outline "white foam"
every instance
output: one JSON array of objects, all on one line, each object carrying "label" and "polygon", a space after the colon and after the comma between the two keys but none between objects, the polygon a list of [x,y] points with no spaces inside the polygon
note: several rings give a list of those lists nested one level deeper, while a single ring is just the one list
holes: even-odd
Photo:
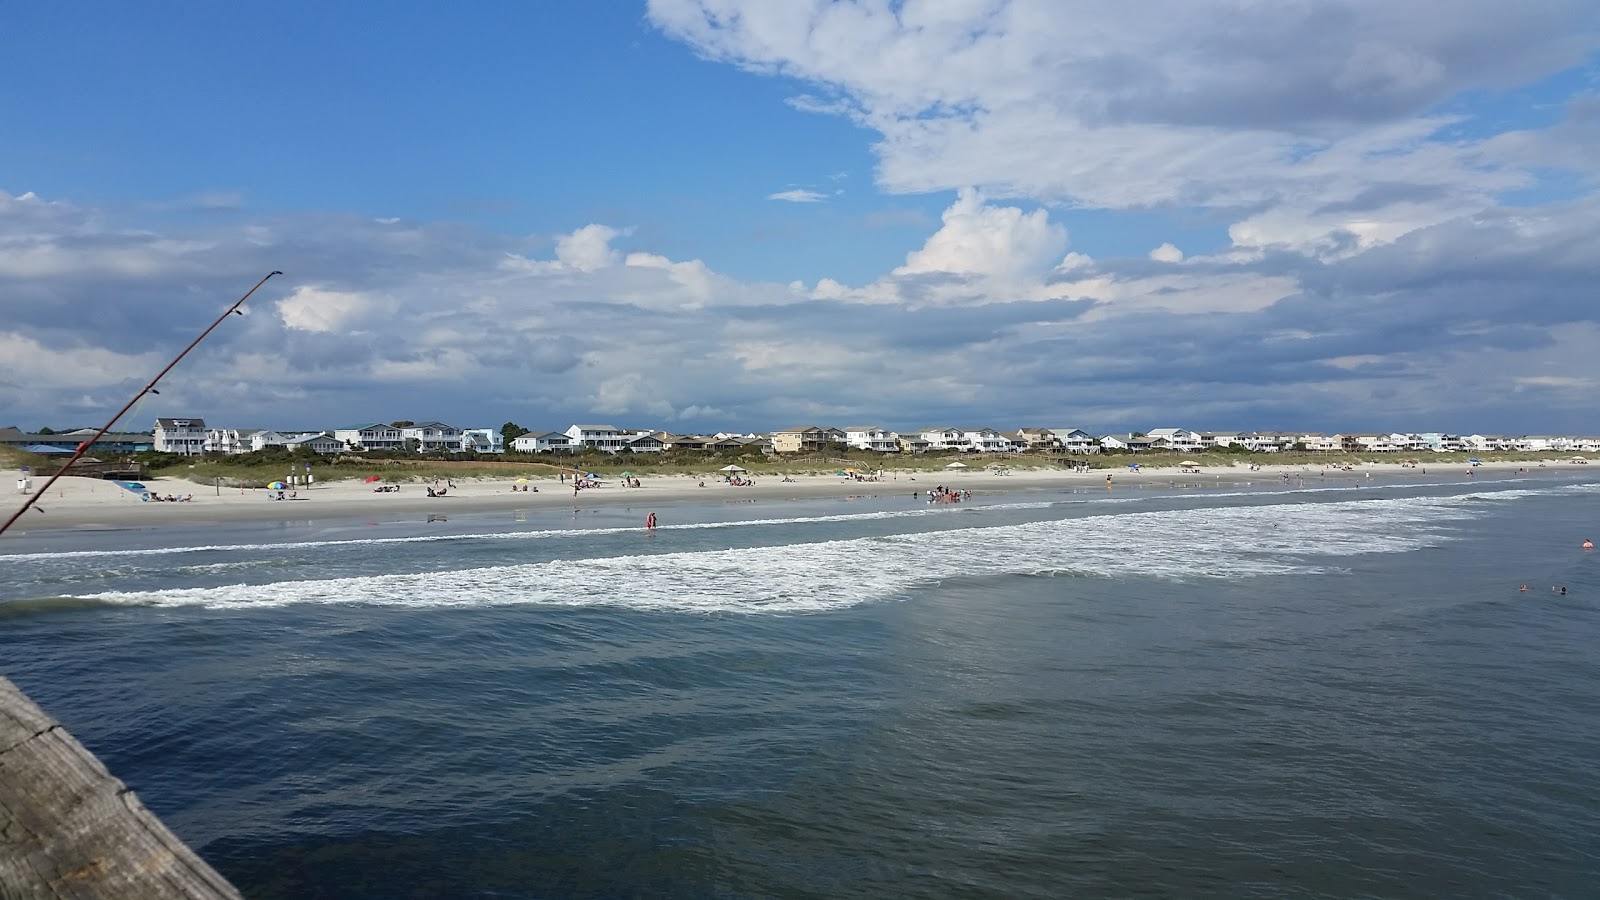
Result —
[{"label": "white foam", "polygon": [[1358,554],[1404,552],[1448,540],[1443,524],[1476,514],[1456,498],[1409,498],[1111,514],[1051,521],[743,549],[610,557],[432,572],[91,595],[88,599],[140,605],[254,608],[314,603],[444,607],[525,604],[706,612],[809,613],[904,596],[912,589],[953,578],[1073,573],[1094,576],[1135,576],[1167,579],[1234,578],[1321,571],[1334,558]]},{"label": "white foam", "polygon": [[[602,528],[576,528],[487,533],[460,533],[331,540],[219,545],[202,545],[164,548],[85,550],[0,555],[0,562],[117,557],[159,556],[205,552],[269,552],[354,546],[462,541],[496,541],[582,538],[640,532],[640,526],[617,526]],[[1039,501],[962,507],[943,506],[858,513],[662,525],[656,531],[681,531],[863,521],[939,515],[974,509],[1003,511],[1048,508],[1062,501]]]}]

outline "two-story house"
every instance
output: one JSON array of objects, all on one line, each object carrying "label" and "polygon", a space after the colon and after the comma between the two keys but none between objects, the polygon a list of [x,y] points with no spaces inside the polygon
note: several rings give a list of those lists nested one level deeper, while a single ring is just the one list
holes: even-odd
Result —
[{"label": "two-story house", "polygon": [[1005,452],[1013,449],[1013,442],[997,430],[992,428],[974,428],[963,430],[961,439],[968,449],[980,452]]},{"label": "two-story house", "polygon": [[334,429],[332,436],[346,445],[347,448],[356,451],[394,451],[407,449],[400,427],[379,423],[374,423],[350,428]]},{"label": "two-story house", "polygon": [[498,429],[486,428],[468,428],[461,431],[461,443],[463,451],[484,454],[499,454],[505,452],[504,436]]},{"label": "two-story house", "polygon": [[615,453],[633,439],[632,432],[624,432],[614,426],[605,424],[572,424],[564,433],[568,436],[572,450],[588,448],[596,449],[611,453]]},{"label": "two-story house", "polygon": [[207,436],[207,429],[203,419],[166,418],[162,417],[156,419],[153,444],[156,451],[189,456],[201,456],[205,451]]},{"label": "two-story house", "polygon": [[932,451],[953,450],[963,450],[967,449],[963,430],[951,427],[928,427],[920,430],[917,436],[927,443],[927,449]]},{"label": "two-story house", "polygon": [[461,429],[436,421],[431,421],[401,427],[402,439],[407,443],[414,442],[419,452],[460,452],[462,448],[462,434]]},{"label": "two-story house", "polygon": [[1146,437],[1152,440],[1162,440],[1166,442],[1166,448],[1180,452],[1199,452],[1205,448],[1200,434],[1183,428],[1168,427],[1153,429],[1146,433]]},{"label": "two-story house", "polygon": [[844,441],[844,433],[838,429],[815,426],[801,426],[773,432],[771,438],[773,451],[779,453],[817,452],[826,450]]},{"label": "two-story house", "polygon": [[1053,437],[1056,447],[1062,451],[1074,454],[1089,454],[1098,452],[1099,448],[1098,442],[1093,435],[1081,429],[1074,427],[1047,428]]},{"label": "two-story house", "polygon": [[852,426],[844,429],[845,443],[854,448],[886,453],[899,451],[900,447],[895,435],[880,426]]}]

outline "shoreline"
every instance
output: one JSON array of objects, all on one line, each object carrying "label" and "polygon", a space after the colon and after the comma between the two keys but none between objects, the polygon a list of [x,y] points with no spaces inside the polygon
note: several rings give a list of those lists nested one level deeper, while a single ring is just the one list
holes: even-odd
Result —
[{"label": "shoreline", "polygon": [[[1174,466],[1080,472],[1021,469],[1002,476],[979,468],[926,472],[887,472],[883,480],[858,482],[830,475],[794,475],[792,481],[757,475],[752,486],[736,486],[717,480],[685,476],[642,477],[636,489],[611,481],[573,495],[570,485],[542,477],[529,482],[538,492],[511,491],[511,479],[462,480],[443,497],[427,497],[428,481],[405,484],[399,492],[378,493],[362,482],[329,482],[298,490],[296,499],[267,499],[279,492],[260,489],[217,489],[174,478],[145,479],[152,493],[194,496],[189,502],[148,502],[111,482],[72,476],[61,478],[12,529],[17,534],[243,522],[263,522],[358,518],[376,514],[466,514],[502,511],[662,505],[701,502],[783,501],[911,494],[942,485],[982,496],[1056,489],[1103,488],[1110,474],[1110,487],[1201,487],[1248,484],[1304,487],[1307,482],[1358,482],[1435,477],[1466,483],[1480,475],[1491,481],[1508,475],[1575,474],[1588,470],[1586,465],[1548,460],[1541,462],[1485,463],[1469,468],[1455,461],[1412,467],[1397,463],[1369,463],[1347,470],[1307,465],[1216,466],[1187,470]],[[0,510],[8,518],[23,501],[14,493]]]}]

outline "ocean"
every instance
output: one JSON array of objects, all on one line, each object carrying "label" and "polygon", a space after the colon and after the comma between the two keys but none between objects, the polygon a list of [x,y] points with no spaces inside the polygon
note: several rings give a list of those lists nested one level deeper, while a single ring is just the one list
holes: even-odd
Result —
[{"label": "ocean", "polygon": [[644,507],[173,528],[37,533],[0,537],[0,670],[61,721],[183,838],[251,898],[612,897],[1595,897],[1600,880],[1600,561],[1579,546],[1599,534],[1600,478],[1540,473],[1453,482],[1414,477],[1100,488],[981,495],[960,506],[931,506],[897,490],[840,500],[656,505],[660,528],[643,531]]}]

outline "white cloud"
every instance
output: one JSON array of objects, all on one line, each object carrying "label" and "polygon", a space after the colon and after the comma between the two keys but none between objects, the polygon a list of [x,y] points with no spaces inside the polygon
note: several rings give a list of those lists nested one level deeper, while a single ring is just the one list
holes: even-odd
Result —
[{"label": "white cloud", "polygon": [[375,305],[372,299],[362,293],[326,290],[316,287],[302,286],[276,304],[277,313],[286,327],[297,330],[326,333],[345,329],[371,311]]},{"label": "white cloud", "polygon": [[806,203],[817,202],[826,199],[827,195],[815,191],[803,189],[791,189],[767,195],[768,199],[799,203]]},{"label": "white cloud", "polygon": [[556,244],[556,256],[561,263],[580,272],[590,272],[617,264],[620,254],[610,246],[610,241],[626,233],[601,224],[589,224],[557,239]]},{"label": "white cloud", "polygon": [[[1032,209],[963,189],[904,265],[859,285],[822,277],[812,286],[737,280],[700,261],[645,250],[567,258],[610,263],[585,270],[560,260],[527,260],[527,239],[421,223],[396,228],[360,218],[301,216],[167,231],[112,228],[92,209],[21,223],[48,206],[28,201],[10,218],[0,210],[0,235],[21,234],[93,260],[99,234],[117,234],[130,251],[170,257],[174,247],[209,244],[212,269],[139,276],[63,267],[27,277],[0,274],[11,320],[0,340],[0,383],[18,398],[12,416],[50,422],[83,397],[117,395],[132,373],[155,371],[178,335],[199,328],[237,295],[239,274],[270,258],[292,274],[263,288],[258,304],[273,314],[229,319],[139,415],[204,415],[251,427],[333,425],[363,418],[436,418],[480,425],[512,420],[544,426],[603,415],[640,428],[683,421],[749,431],[812,420],[876,419],[896,427],[949,418],[1008,426],[1047,414],[1070,416],[1108,430],[1141,428],[1180,413],[1194,422],[1339,428],[1401,426],[1409,415],[1443,428],[1556,430],[1591,416],[1583,383],[1600,381],[1600,318],[1587,299],[1599,275],[1600,199],[1458,217],[1378,244],[1315,260],[1277,250],[1185,256],[1182,264],[1065,252],[1067,234],[1047,209]],[[1459,392],[1485,371],[1508,373],[1504,392]],[[610,248],[611,237],[591,232],[590,248]],[[1391,398],[1374,422],[1374,391]]]},{"label": "white cloud", "polygon": [[963,187],[955,201],[942,215],[943,226],[919,249],[908,254],[904,265],[893,271],[897,275],[932,273],[990,276],[1013,279],[1039,276],[1059,260],[1068,243],[1066,229],[1049,221],[1048,214],[1042,209],[1027,213],[1016,207],[988,205],[978,191]]},{"label": "white cloud", "polygon": [[1148,252],[1149,258],[1156,261],[1168,263],[1178,263],[1183,261],[1184,255],[1182,251],[1171,243],[1164,243]]},{"label": "white cloud", "polygon": [[1357,0],[1334,4],[1242,4],[1216,0],[1167,0],[1089,10],[1049,0],[877,3],[744,4],[733,0],[649,0],[649,17],[661,29],[709,58],[806,82],[808,94],[791,102],[798,108],[848,118],[880,134],[878,184],[893,192],[933,192],[975,185],[987,194],[1103,208],[1193,207],[1246,211],[1232,233],[1246,247],[1280,247],[1329,256],[1394,240],[1403,234],[1487,207],[1498,192],[1530,183],[1534,157],[1592,172],[1594,153],[1561,152],[1555,142],[1501,142],[1435,136],[1452,121],[1425,114],[1466,90],[1503,90],[1581,63],[1600,43],[1600,5],[1565,2],[1525,8],[1487,0],[1460,0],[1443,16],[1434,4]]},{"label": "white cloud", "polygon": [[13,331],[0,331],[0,385],[20,389],[26,384],[28,391],[50,398],[55,392],[95,389],[136,379],[145,380],[157,373],[161,364],[157,354],[149,352],[123,353],[95,346],[51,347],[32,336]]}]

